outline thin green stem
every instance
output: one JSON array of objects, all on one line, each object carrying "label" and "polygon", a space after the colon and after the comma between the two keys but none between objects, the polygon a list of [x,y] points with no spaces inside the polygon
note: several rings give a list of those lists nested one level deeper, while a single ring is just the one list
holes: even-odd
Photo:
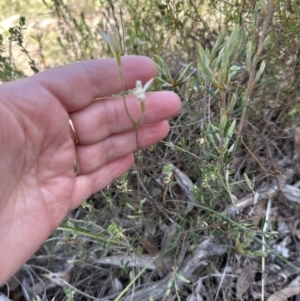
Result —
[{"label": "thin green stem", "polygon": [[133,125],[136,127],[136,124],[133,119],[130,113],[129,112],[127,105],[125,93],[125,82],[121,63],[119,66],[119,61],[117,60],[118,61],[119,69],[119,75],[121,83],[122,89],[122,96],[126,113],[130,119]]},{"label": "thin green stem", "polygon": [[[77,227],[73,227],[63,224],[56,229],[58,230],[65,231],[73,233],[80,234],[84,235],[99,241],[103,241],[105,243],[110,243],[116,245],[124,245],[121,241],[108,238],[104,236],[103,237],[98,234],[96,234],[82,228],[75,226]],[[128,244],[125,244],[126,247],[128,247]]]},{"label": "thin green stem", "polygon": [[139,128],[142,117],[142,115],[137,122],[134,121],[128,109],[126,100],[125,91],[125,82],[122,67],[121,62],[122,61],[117,58],[117,60],[119,67],[119,73],[122,89],[122,96],[125,109],[127,114],[131,121],[134,126],[135,130],[136,142],[136,151],[134,155],[137,169],[137,182],[138,198],[140,201],[140,167],[138,155],[139,148],[138,129]]},{"label": "thin green stem", "polygon": [[119,301],[121,298],[129,289],[141,275],[145,272],[148,267],[150,263],[151,262],[149,262],[130,282],[123,290],[119,295],[114,301]]},{"label": "thin green stem", "polygon": [[139,149],[138,131],[138,124],[136,127],[135,125],[136,142],[136,147],[137,151],[135,153],[135,158],[137,170],[137,184],[138,196],[138,200],[140,200],[140,165],[138,153]]}]

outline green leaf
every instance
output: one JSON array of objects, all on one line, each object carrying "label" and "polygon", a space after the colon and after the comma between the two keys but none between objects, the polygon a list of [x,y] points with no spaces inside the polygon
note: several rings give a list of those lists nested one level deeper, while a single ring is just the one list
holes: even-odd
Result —
[{"label": "green leaf", "polygon": [[235,28],[231,34],[226,44],[222,50],[221,57],[221,65],[222,81],[223,83],[227,83],[227,81],[230,59],[233,53],[236,49],[235,48],[239,41],[240,32],[240,28]]},{"label": "green leaf", "polygon": [[168,282],[167,287],[167,288],[165,296],[169,296],[170,295],[173,284],[174,279],[172,276]]},{"label": "green leaf", "polygon": [[226,32],[227,31],[223,30],[222,31],[215,43],[213,47],[210,55],[209,60],[211,63],[214,59],[216,54],[224,40],[225,34],[226,36]]},{"label": "green leaf", "polygon": [[235,107],[237,97],[235,93],[233,93],[229,104],[228,107],[228,109],[229,115],[232,111],[233,113],[234,105]]},{"label": "green leaf", "polygon": [[244,174],[243,174],[248,187],[249,187],[250,190],[253,190],[253,185],[251,181],[245,172]]},{"label": "green leaf", "polygon": [[226,135],[227,137],[232,138],[235,128],[236,124],[236,120],[234,119],[228,130],[228,131]]},{"label": "green leaf", "polygon": [[154,55],[153,57],[154,59],[157,64],[159,70],[161,74],[161,75],[165,76],[170,82],[172,80],[172,76],[171,75],[168,67],[164,60],[159,56],[158,55]]},{"label": "green leaf", "polygon": [[194,73],[196,71],[192,71],[189,75],[187,75],[190,70],[192,66],[192,63],[189,63],[182,72],[176,80],[177,85],[180,85],[187,81],[187,80],[190,76],[190,75]]},{"label": "green leaf", "polygon": [[206,150],[203,149],[203,151],[202,149],[203,153],[210,157],[214,159],[218,159],[220,157],[214,153],[210,151]]},{"label": "green leaf", "polygon": [[228,150],[224,153],[223,162],[225,164],[229,163],[228,162],[229,153]]},{"label": "green leaf", "polygon": [[176,274],[176,278],[177,278],[183,282],[186,283],[190,283],[190,281],[181,275],[180,274]]},{"label": "green leaf", "polygon": [[218,97],[213,91],[208,88],[206,89],[207,91],[215,100],[220,101],[219,95]]},{"label": "green leaf", "polygon": [[250,74],[252,67],[253,51],[253,45],[252,41],[249,41],[246,48],[246,60],[247,70],[249,74]]},{"label": "green leaf", "polygon": [[194,82],[197,89],[200,94],[202,94],[202,89],[198,80],[196,76],[192,77],[194,78]]},{"label": "green leaf", "polygon": [[260,67],[256,75],[254,83],[255,82],[256,84],[260,78],[265,69],[266,65],[265,61],[264,59],[261,63]]},{"label": "green leaf", "polygon": [[223,112],[221,112],[221,115],[219,123],[219,130],[221,133],[225,131],[224,130],[226,126],[228,119],[227,121],[227,117],[225,113]]}]

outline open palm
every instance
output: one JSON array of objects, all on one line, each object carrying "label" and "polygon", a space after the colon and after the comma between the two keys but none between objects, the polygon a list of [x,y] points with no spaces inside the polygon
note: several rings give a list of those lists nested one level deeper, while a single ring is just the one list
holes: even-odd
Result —
[{"label": "open palm", "polygon": [[[2,283],[18,269],[38,248],[57,226],[61,223],[67,212],[75,208],[90,195],[100,190],[129,169],[133,162],[133,153],[135,149],[135,134],[133,125],[127,117],[122,98],[114,97],[94,101],[95,98],[111,96],[121,90],[117,63],[112,59],[82,62],[49,70],[29,78],[5,84],[0,86],[0,189],[1,193],[0,200],[0,283]],[[177,96],[170,92],[147,93],[146,102],[146,109],[142,125],[139,131],[139,146],[145,147],[158,141],[165,137],[169,129],[167,119],[177,114],[180,108],[180,102]],[[133,88],[137,79],[143,82],[156,75],[155,63],[146,57],[128,56],[123,61],[126,88]],[[130,96],[127,100],[128,107],[133,117],[137,120],[140,114],[140,105],[136,99]],[[80,142],[75,146],[69,125],[69,117],[72,120]],[[73,166],[75,154],[81,174],[75,177]]]}]

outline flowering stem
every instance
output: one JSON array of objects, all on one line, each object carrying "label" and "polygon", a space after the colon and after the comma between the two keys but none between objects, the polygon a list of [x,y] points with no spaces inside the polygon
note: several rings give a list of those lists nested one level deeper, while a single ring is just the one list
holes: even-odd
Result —
[{"label": "flowering stem", "polygon": [[125,93],[125,82],[123,73],[122,68],[121,62],[120,61],[119,69],[119,73],[122,89],[122,96],[124,105],[126,112],[126,113],[130,119],[130,120],[135,127],[136,127],[136,124],[133,119],[130,113],[129,112],[127,105]]},{"label": "flowering stem", "polygon": [[[122,65],[121,57],[121,53],[120,42],[118,32],[115,26],[112,26],[111,33],[100,32],[103,39],[107,42],[111,49],[114,55],[118,65],[119,69],[119,74],[122,90],[122,96],[126,112],[135,129],[136,143],[135,159],[137,168],[137,183],[138,195],[138,199],[140,199],[140,167],[138,157],[139,144],[138,137],[138,131],[144,112],[144,101],[141,102],[141,111],[142,109],[141,115],[137,122],[135,122],[128,110],[126,99],[125,88],[125,82]],[[144,96],[144,90],[143,93]]]},{"label": "flowering stem", "polygon": [[126,100],[125,91],[125,83],[123,71],[120,56],[119,58],[116,54],[116,58],[118,63],[119,69],[119,73],[122,89],[122,96],[125,109],[127,114],[135,129],[136,143],[136,150],[134,154],[137,170],[137,184],[138,198],[140,201],[140,167],[138,155],[139,147],[138,130],[140,125],[144,110],[144,106],[142,109],[142,114],[140,118],[139,118],[137,122],[134,121],[128,109]]},{"label": "flowering stem", "polygon": [[139,201],[141,197],[140,196],[140,165],[138,153],[139,149],[138,131],[138,126],[135,126],[136,142],[136,149],[137,149],[135,153],[135,158],[137,170],[137,184],[138,196]]}]

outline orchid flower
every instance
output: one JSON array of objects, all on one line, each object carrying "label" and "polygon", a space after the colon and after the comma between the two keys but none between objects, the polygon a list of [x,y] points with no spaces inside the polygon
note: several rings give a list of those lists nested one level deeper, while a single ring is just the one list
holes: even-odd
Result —
[{"label": "orchid flower", "polygon": [[117,59],[119,64],[120,54],[121,53],[119,37],[118,32],[115,26],[111,26],[111,32],[107,33],[102,31],[100,31],[100,33],[103,39],[107,42],[110,47],[112,52],[113,52]]},{"label": "orchid flower", "polygon": [[142,114],[138,121],[136,122],[136,126],[139,126],[140,123],[145,109],[145,103],[144,101],[146,97],[146,92],[152,83],[154,79],[155,78],[153,78],[146,82],[144,86],[142,86],[142,82],[139,80],[136,81],[136,87],[133,91],[133,93],[140,102],[141,104],[141,108]]},{"label": "orchid flower", "polygon": [[153,82],[154,78],[153,78],[146,82],[144,86],[142,86],[142,82],[139,80],[136,81],[136,87],[133,93],[140,102],[144,102],[146,96],[145,94],[147,90]]}]

